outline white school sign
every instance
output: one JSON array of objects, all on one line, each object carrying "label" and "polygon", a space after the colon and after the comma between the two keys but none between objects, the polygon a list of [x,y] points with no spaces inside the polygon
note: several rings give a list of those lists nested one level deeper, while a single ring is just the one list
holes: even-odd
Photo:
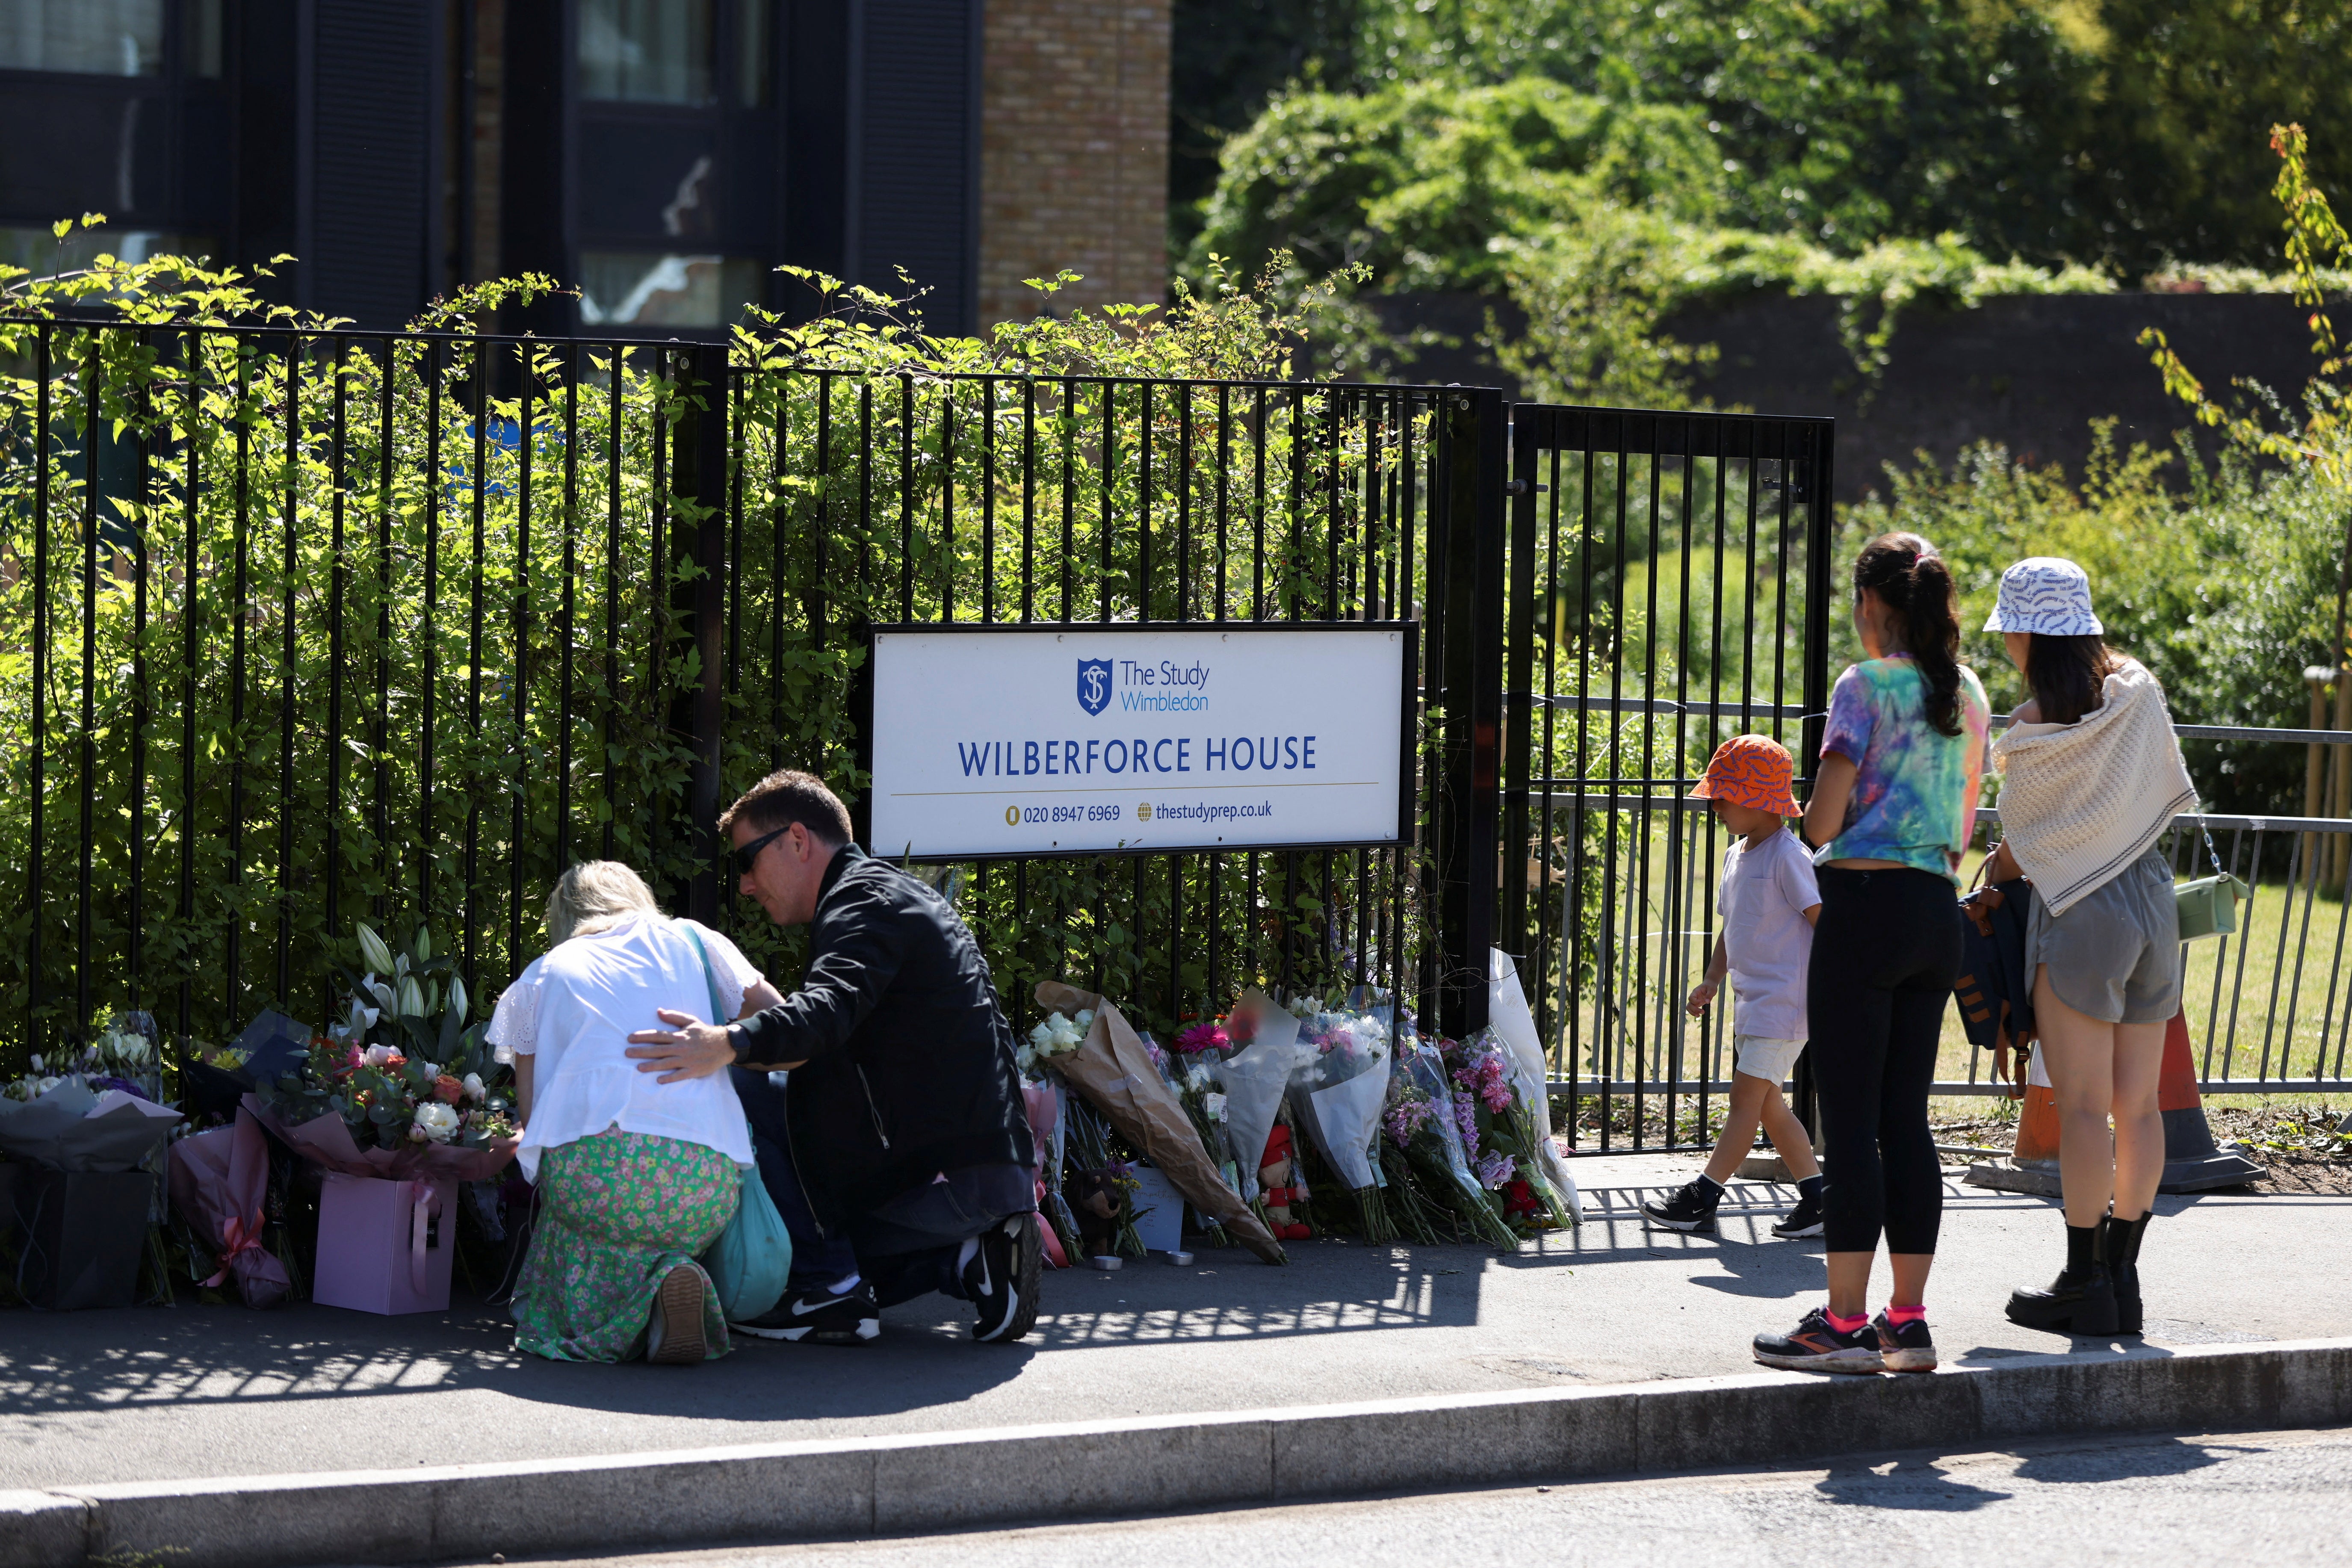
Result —
[{"label": "white school sign", "polygon": [[872,651],[870,849],[884,857],[961,858],[1149,850],[1247,848],[1397,842],[1409,802],[1405,703],[1414,628],[1395,623],[1307,628],[1199,625],[1149,629],[1112,625],[957,630],[877,630]]}]

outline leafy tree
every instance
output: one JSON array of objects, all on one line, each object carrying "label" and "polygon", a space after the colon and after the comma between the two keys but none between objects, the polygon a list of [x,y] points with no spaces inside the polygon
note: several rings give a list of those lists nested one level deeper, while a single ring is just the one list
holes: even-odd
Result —
[{"label": "leafy tree", "polygon": [[[1661,0],[1599,5],[1572,0],[1360,0],[1354,37],[1306,55],[1291,87],[1270,101],[1259,130],[1297,94],[1464,90],[1536,76],[1619,106],[1676,110],[1704,126],[1721,221],[1855,253],[1885,239],[1952,234],[1985,254],[2051,266],[2072,261],[2132,278],[2178,260],[2246,263],[2268,247],[2256,131],[2291,118],[2311,126],[2326,153],[2315,174],[2326,184],[2352,177],[2352,103],[2339,89],[2352,65],[2352,0]],[[1419,179],[1439,179],[1455,147],[1428,141],[1407,150]],[[1266,62],[1306,48],[1293,31]],[[1227,158],[1252,148],[1255,131],[1235,133]],[[1311,163],[1293,168],[1296,184],[1318,177]],[[1191,112],[1180,75],[1179,121]],[[1660,184],[1685,175],[1662,168]]]},{"label": "leafy tree", "polygon": [[1359,6],[1356,0],[1176,0],[1172,7],[1169,188],[1171,258],[1180,259],[1197,234],[1207,198],[1218,182],[1221,148],[1226,138],[1249,127],[1275,93],[1295,79],[1349,81]]},{"label": "leafy tree", "polygon": [[1224,172],[1190,258],[1195,271],[1220,255],[1252,271],[1278,252],[1290,251],[1318,271],[1364,264],[1383,289],[1493,287],[1504,271],[1494,239],[1533,231],[1581,206],[1604,202],[1657,209],[1691,219],[1709,217],[1723,205],[1722,184],[1706,134],[1693,114],[1677,109],[1610,102],[1532,76],[1471,89],[1448,80],[1407,83],[1364,96],[1303,89],[1279,97],[1251,129],[1226,145]]}]

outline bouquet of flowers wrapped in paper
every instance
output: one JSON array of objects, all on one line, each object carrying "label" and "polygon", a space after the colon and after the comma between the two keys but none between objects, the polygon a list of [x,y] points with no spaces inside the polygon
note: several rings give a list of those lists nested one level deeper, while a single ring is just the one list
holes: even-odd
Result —
[{"label": "bouquet of flowers wrapped in paper", "polygon": [[1403,1166],[1404,1184],[1418,1193],[1423,1182],[1441,1205],[1483,1239],[1507,1251],[1516,1249],[1518,1240],[1474,1169],[1465,1142],[1459,1104],[1439,1047],[1421,1039],[1408,1018],[1397,1026],[1388,1105],[1383,1116],[1382,1154]]},{"label": "bouquet of flowers wrapped in paper", "polygon": [[485,1042],[488,1020],[468,1025],[467,989],[446,956],[435,956],[428,931],[420,927],[408,949],[396,953],[363,922],[358,926],[358,947],[369,969],[362,974],[341,971],[348,984],[347,1013],[312,1043],[298,1068],[259,1085],[245,1102],[261,1122],[307,1157],[346,1174],[406,1179],[419,1175],[468,1181],[488,1179],[511,1158],[518,1140],[505,1076]]},{"label": "bouquet of flowers wrapped in paper", "polygon": [[1305,1131],[1320,1156],[1355,1200],[1366,1240],[1378,1242],[1394,1239],[1395,1232],[1381,1192],[1385,1183],[1374,1149],[1388,1097],[1391,1055],[1391,1027],[1380,1016],[1369,1011],[1318,1009],[1302,1020],[1294,1050],[1289,1089],[1294,1123]]},{"label": "bouquet of flowers wrapped in paper", "polygon": [[1455,1116],[1468,1165],[1485,1190],[1496,1195],[1505,1217],[1513,1226],[1529,1231],[1572,1226],[1576,1218],[1546,1171],[1541,1144],[1544,1135],[1510,1049],[1490,1027],[1446,1048]]},{"label": "bouquet of flowers wrapped in paper", "polygon": [[1285,1261],[1280,1246],[1223,1179],[1189,1116],[1117,1007],[1092,994],[1051,981],[1038,984],[1034,995],[1039,1005],[1074,1026],[1076,1014],[1093,1015],[1076,1046],[1062,1047],[1067,1030],[1048,1032],[1046,1043],[1055,1048],[1040,1051],[1045,1066],[1086,1097],[1140,1158],[1157,1167],[1198,1212],[1221,1226],[1270,1264]]}]

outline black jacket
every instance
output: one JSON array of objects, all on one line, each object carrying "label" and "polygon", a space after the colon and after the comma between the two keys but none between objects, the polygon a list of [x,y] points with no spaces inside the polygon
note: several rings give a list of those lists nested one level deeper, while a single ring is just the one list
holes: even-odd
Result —
[{"label": "black jacket", "polygon": [[986,963],[963,921],[936,891],[850,844],[838,850],[821,882],[803,982],[782,1003],[734,1025],[738,1064],[760,1072],[796,1062],[783,1090],[793,1164],[815,1216],[828,1228],[945,1171],[988,1163],[1030,1164],[1034,1147],[1018,1080],[1015,1041],[1000,1006]]}]

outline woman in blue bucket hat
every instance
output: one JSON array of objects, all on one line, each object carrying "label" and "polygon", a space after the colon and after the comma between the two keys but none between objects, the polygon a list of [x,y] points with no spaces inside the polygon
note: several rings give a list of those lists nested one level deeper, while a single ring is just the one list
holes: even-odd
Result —
[{"label": "woman in blue bucket hat", "polygon": [[2049,1289],[2014,1291],[2007,1316],[2024,1326],[2089,1335],[2137,1334],[2143,1321],[2137,1258],[2165,1158],[2158,1086],[2167,1025],[2179,1007],[2182,971],[2172,870],[2158,844],[2174,816],[2197,805],[2159,684],[2144,667],[2107,647],[2083,569],[2063,558],[2032,557],[2006,570],[1987,630],[1999,632],[2032,693],[1992,751],[2004,781],[1999,803],[2004,841],[1993,851],[1992,879],[2030,878],[2035,891],[2024,946],[2043,1059],[2057,1101],[2068,1261]]}]

